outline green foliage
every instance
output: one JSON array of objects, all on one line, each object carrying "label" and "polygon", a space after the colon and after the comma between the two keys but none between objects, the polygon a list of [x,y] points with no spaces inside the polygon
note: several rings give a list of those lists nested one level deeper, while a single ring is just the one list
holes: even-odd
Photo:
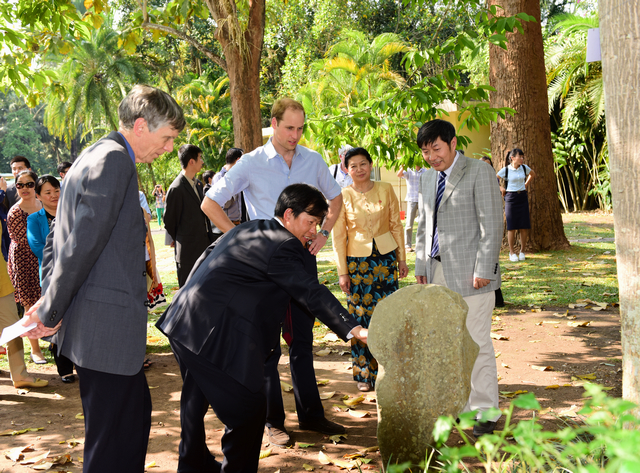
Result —
[{"label": "green foliage", "polygon": [[590,64],[586,62],[586,45],[587,29],[598,27],[598,13],[593,11],[589,16],[561,15],[555,27],[558,34],[548,38],[546,46],[546,61],[550,111],[553,116],[560,116],[560,122],[553,136],[555,167],[560,199],[565,211],[590,209],[596,207],[607,210],[611,208],[609,165],[604,112],[604,94],[600,62]]},{"label": "green foliage", "polygon": [[88,40],[73,41],[73,51],[67,56],[50,57],[50,62],[60,64],[56,71],[57,80],[55,91],[49,94],[45,117],[45,123],[51,133],[65,141],[69,145],[78,135],[90,141],[118,128],[117,106],[134,84],[146,82],[147,74],[138,58],[128,55],[118,46],[119,34],[105,24],[98,30],[92,32]]},{"label": "green foliage", "polygon": [[[479,462],[485,471],[505,472],[560,471],[587,473],[596,472],[625,472],[638,471],[640,467],[640,420],[635,414],[637,407],[634,403],[617,398],[610,398],[600,386],[586,383],[584,408],[580,410],[580,422],[565,422],[565,427],[555,432],[544,431],[535,412],[540,410],[540,405],[532,393],[518,396],[505,412],[505,427],[491,435],[485,435],[472,442],[464,431],[473,425],[473,413],[460,414],[458,423],[451,417],[442,417],[438,419],[433,432],[437,456],[435,461],[430,457],[418,467],[423,471],[440,471],[455,473],[469,470],[465,462]],[[534,411],[533,419],[510,424],[515,408]],[[444,445],[453,430],[457,431],[463,440],[462,445],[451,447]],[[407,471],[417,471],[409,464],[389,465],[389,471],[400,473]]]},{"label": "green foliage", "polygon": [[71,0],[51,0],[46,2],[39,0],[21,0],[17,2],[0,2],[0,44],[3,48],[3,59],[0,63],[0,87],[5,92],[9,87],[19,93],[27,96],[29,105],[34,106],[38,100],[38,92],[51,82],[50,73],[38,63],[43,54],[67,54],[73,49],[71,38],[88,38],[91,30],[100,27],[102,20],[100,14],[107,6],[102,0],[89,1],[85,4],[90,7],[81,16]]},{"label": "green foliage", "polygon": [[[358,87],[342,88],[342,101],[313,102],[308,92],[302,96],[303,103],[315,106],[308,118],[307,139],[313,141],[326,150],[335,150],[345,142],[367,147],[373,156],[388,166],[411,165],[414,157],[419,151],[415,142],[416,131],[423,123],[441,114],[449,114],[442,106],[447,103],[456,104],[461,123],[459,142],[463,148],[470,142],[464,134],[464,129],[476,130],[481,125],[485,125],[499,116],[503,118],[514,111],[506,108],[496,109],[489,106],[489,91],[493,89],[486,85],[468,85],[464,79],[465,70],[459,65],[444,67],[434,75],[431,63],[438,65],[449,53],[459,61],[464,50],[478,51],[477,39],[483,34],[490,41],[502,47],[506,44],[505,32],[522,31],[521,21],[533,21],[532,17],[522,13],[512,17],[496,17],[499,7],[493,6],[483,10],[478,2],[473,0],[464,4],[478,10],[473,19],[474,27],[459,32],[445,41],[424,49],[396,50],[405,53],[402,61],[404,78],[395,80],[400,71],[389,71],[386,75],[375,69],[376,75],[396,84],[391,94],[391,88],[370,87],[366,82],[367,75],[343,61],[339,70],[352,75],[354,84],[373,92],[367,95],[351,93]],[[445,2],[444,6],[456,6],[461,2]],[[341,82],[332,77],[333,87]],[[364,69],[368,72],[374,69],[370,66]]]},{"label": "green foliage", "polygon": [[229,93],[229,81],[227,77],[222,77],[216,80],[211,81],[206,77],[193,79],[176,91],[175,98],[184,110],[187,123],[186,132],[186,142],[198,145],[203,151],[203,157],[206,169],[219,169],[224,163],[226,152],[234,143],[231,108]]}]

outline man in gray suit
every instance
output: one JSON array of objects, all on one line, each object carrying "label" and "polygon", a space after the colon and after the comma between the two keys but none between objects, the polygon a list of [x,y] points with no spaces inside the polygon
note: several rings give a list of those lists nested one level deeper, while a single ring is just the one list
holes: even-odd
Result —
[{"label": "man in gray suit", "polygon": [[[478,411],[478,416],[491,407],[498,408],[498,385],[495,355],[490,334],[492,313],[495,301],[494,291],[500,287],[499,255],[503,231],[502,204],[500,193],[493,169],[478,160],[469,158],[456,151],[457,140],[454,125],[442,120],[432,120],[421,127],[417,136],[417,143],[431,168],[421,175],[419,197],[419,224],[417,234],[415,275],[418,283],[443,285],[462,295],[469,308],[466,324],[471,336],[480,348],[471,376],[471,393],[465,411]],[[474,435],[478,436],[492,432],[500,415],[474,426]],[[440,317],[447,314],[433,314]]]},{"label": "man in gray suit", "polygon": [[135,163],[151,163],[162,154],[172,151],[174,140],[185,125],[184,114],[173,98],[159,89],[138,85],[121,102],[119,107],[120,131],[113,132],[87,149],[75,161],[63,181],[54,230],[48,237],[43,256],[43,297],[29,310],[27,323],[38,323],[28,336],[34,338],[55,334],[53,339],[60,353],[73,361],[80,379],[80,391],[85,419],[84,471],[92,473],[113,471],[113,462],[117,459],[119,472],[143,473],[150,428],[151,398],[143,369],[146,347],[146,319],[145,224],[140,206]]}]

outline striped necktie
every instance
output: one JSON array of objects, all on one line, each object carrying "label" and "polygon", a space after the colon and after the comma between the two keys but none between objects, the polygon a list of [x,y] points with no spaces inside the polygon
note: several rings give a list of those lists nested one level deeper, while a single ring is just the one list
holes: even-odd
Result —
[{"label": "striped necktie", "polygon": [[431,253],[431,257],[435,257],[439,255],[439,241],[437,223],[437,214],[442,198],[445,189],[446,179],[446,174],[443,172],[439,172],[438,185],[437,190],[435,207],[434,212],[434,232],[433,236]]}]

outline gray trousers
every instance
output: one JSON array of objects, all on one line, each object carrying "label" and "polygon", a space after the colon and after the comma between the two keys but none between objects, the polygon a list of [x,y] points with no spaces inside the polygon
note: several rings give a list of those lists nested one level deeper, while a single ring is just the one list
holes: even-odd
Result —
[{"label": "gray trousers", "polygon": [[414,221],[417,215],[418,207],[418,202],[406,202],[407,206],[407,212],[405,216],[405,247],[409,248],[412,247],[412,243],[413,227]]}]

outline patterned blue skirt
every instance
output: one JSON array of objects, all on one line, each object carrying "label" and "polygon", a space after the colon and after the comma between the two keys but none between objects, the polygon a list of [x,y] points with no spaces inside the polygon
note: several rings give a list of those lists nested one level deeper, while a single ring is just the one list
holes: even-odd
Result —
[{"label": "patterned blue skirt", "polygon": [[[348,269],[351,281],[351,294],[348,298],[348,310],[364,328],[368,328],[370,323],[372,314],[377,303],[398,289],[398,265],[395,250],[385,255],[380,255],[374,240],[372,254],[367,257],[347,257]],[[369,350],[368,346],[354,338],[350,340],[352,346],[353,370],[354,380],[361,382],[369,382],[374,388],[378,370],[377,362]]]}]

